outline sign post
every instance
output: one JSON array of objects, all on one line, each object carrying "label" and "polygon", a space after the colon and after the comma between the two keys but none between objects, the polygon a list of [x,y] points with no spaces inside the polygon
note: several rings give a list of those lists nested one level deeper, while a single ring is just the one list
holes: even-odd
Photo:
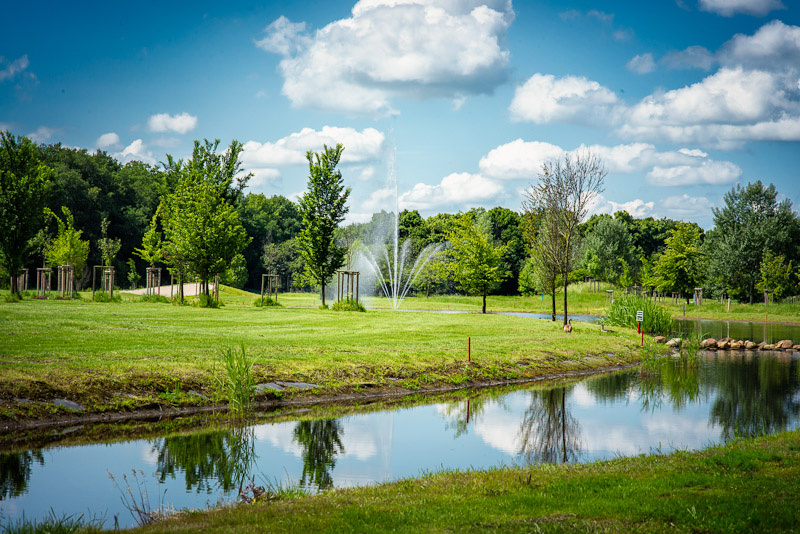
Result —
[{"label": "sign post", "polygon": [[643,348],[643,332],[641,328],[641,324],[643,321],[644,316],[643,311],[644,310],[637,310],[636,315],[636,319],[638,327],[638,331],[641,335],[641,345]]}]

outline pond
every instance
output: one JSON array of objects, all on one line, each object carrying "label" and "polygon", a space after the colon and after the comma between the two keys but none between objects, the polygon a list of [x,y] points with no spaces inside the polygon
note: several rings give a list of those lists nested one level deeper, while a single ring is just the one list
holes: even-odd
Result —
[{"label": "pond", "polygon": [[725,337],[742,340],[750,340],[756,343],[764,342],[771,343],[786,339],[792,340],[796,343],[800,343],[800,325],[762,322],[733,321],[701,319],[675,319],[674,324],[675,332],[682,337],[692,334],[702,337],[711,337],[718,339]]},{"label": "pond", "polygon": [[310,490],[373,484],[445,469],[479,469],[536,462],[582,462],[644,453],[699,449],[738,437],[768,434],[800,426],[800,357],[785,352],[704,353],[696,365],[671,358],[654,372],[641,375],[638,368],[559,383],[467,392],[454,399],[325,419],[280,420],[243,427],[206,430],[115,443],[74,446],[54,446],[0,454],[0,524],[19,517],[40,518],[50,513],[105,517],[106,527],[135,525],[134,519],[120,500],[121,491],[146,489],[155,508],[160,498],[172,508],[200,508],[237,500],[239,487],[254,478],[257,485],[299,485]]}]

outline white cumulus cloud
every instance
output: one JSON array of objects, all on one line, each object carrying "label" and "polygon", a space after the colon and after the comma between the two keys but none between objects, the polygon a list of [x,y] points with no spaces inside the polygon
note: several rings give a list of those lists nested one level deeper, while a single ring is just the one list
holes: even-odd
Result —
[{"label": "white cumulus cloud", "polygon": [[96,141],[96,146],[101,149],[103,148],[114,147],[120,143],[119,135],[113,132],[110,132],[100,135]]},{"label": "white cumulus cloud", "polygon": [[632,72],[639,74],[645,74],[654,71],[656,66],[652,53],[644,53],[633,57],[626,65],[626,68]]},{"label": "white cumulus cloud", "polygon": [[726,17],[730,17],[738,13],[759,16],[763,16],[774,10],[786,9],[781,0],[700,0],[699,5],[700,9],[706,11],[715,13]]},{"label": "white cumulus cloud", "polygon": [[37,143],[43,143],[47,141],[52,137],[55,132],[56,131],[52,128],[44,126],[39,126],[35,131],[28,134],[27,137],[33,141]]},{"label": "white cumulus cloud", "polygon": [[532,76],[522,85],[517,87],[509,109],[513,120],[520,121],[530,121],[536,123],[545,123],[557,121],[586,123],[597,122],[607,117],[609,111],[617,102],[617,97],[612,91],[596,82],[583,77],[567,76],[561,78],[537,73]]},{"label": "white cumulus cloud", "polygon": [[[708,70],[715,64],[720,66],[717,71],[692,84],[668,90],[659,90],[633,103],[623,102],[608,88],[595,81],[571,76],[556,79],[553,75],[535,74],[517,90],[509,109],[514,120],[541,123],[562,121],[612,128],[617,135],[629,140],[647,142],[664,141],[730,150],[739,148],[751,141],[800,141],[800,27],[774,21],[760,27],[753,35],[736,34],[714,54],[699,45],[665,55],[658,63],[670,68],[696,68]],[[650,56],[643,54],[628,66],[643,73],[650,68]]]},{"label": "white cumulus cloud", "polygon": [[344,147],[341,163],[350,166],[357,174],[359,179],[366,180],[374,176],[374,169],[371,165],[383,157],[385,134],[373,128],[366,128],[360,131],[355,129],[330,126],[325,126],[320,130],[305,128],[273,142],[249,141],[243,144],[243,150],[240,157],[244,168],[255,175],[251,183],[255,186],[262,185],[281,176],[280,168],[284,167],[307,164],[306,153],[310,150],[316,152],[322,151],[324,145],[332,147],[340,142]]},{"label": "white cumulus cloud", "polygon": [[535,178],[542,169],[543,164],[562,157],[566,152],[560,147],[546,142],[526,142],[521,139],[516,140],[493,149],[485,156],[480,159],[479,166],[482,174],[489,177],[502,179]]},{"label": "white cumulus cloud", "polygon": [[312,34],[306,33],[304,23],[294,23],[282,16],[267,27],[265,36],[256,46],[284,55],[279,67],[284,78],[283,93],[298,107],[377,116],[396,114],[391,100],[399,96],[457,98],[470,94],[488,93],[506,79],[510,52],[501,45],[513,16],[510,2],[454,0],[380,1],[359,1],[353,8],[351,17],[332,22]]},{"label": "white cumulus cloud", "polygon": [[742,169],[732,162],[707,160],[696,166],[683,165],[671,167],[664,167],[656,166],[646,175],[646,180],[649,184],[659,186],[680,186],[706,184],[711,185],[726,185],[734,183],[742,174]]},{"label": "white cumulus cloud", "polygon": [[148,124],[150,131],[155,132],[163,132],[172,131],[180,134],[184,134],[195,129],[198,118],[185,112],[180,114],[170,115],[166,113],[156,114],[149,117]]},{"label": "white cumulus cloud", "polygon": [[153,165],[155,165],[156,161],[152,153],[145,144],[142,139],[136,139],[120,152],[112,154],[116,159],[122,163],[127,163],[131,161],[136,160]]},{"label": "white cumulus cloud", "polygon": [[704,197],[693,197],[686,194],[676,196],[671,196],[665,199],[661,204],[660,209],[663,210],[665,216],[680,220],[688,220],[709,213],[714,205],[711,201]]},{"label": "white cumulus cloud", "polygon": [[399,202],[401,209],[436,210],[453,206],[476,205],[497,197],[503,190],[502,186],[496,182],[478,174],[462,173],[454,173],[444,177],[438,185],[430,185],[422,183],[418,183],[410,190],[400,195]]}]

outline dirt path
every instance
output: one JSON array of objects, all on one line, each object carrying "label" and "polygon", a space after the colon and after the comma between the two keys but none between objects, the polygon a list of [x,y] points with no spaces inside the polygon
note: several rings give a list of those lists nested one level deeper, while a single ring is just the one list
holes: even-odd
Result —
[{"label": "dirt path", "polygon": [[[173,285],[165,285],[155,288],[154,292],[155,294],[164,296],[169,298],[173,295],[178,295],[179,287],[178,283]],[[185,297],[198,295],[200,291],[200,282],[184,283],[184,295]],[[141,288],[133,290],[120,290],[121,293],[125,293],[141,295],[145,295],[147,292],[147,288]],[[210,284],[210,291],[214,292],[214,284]]]}]

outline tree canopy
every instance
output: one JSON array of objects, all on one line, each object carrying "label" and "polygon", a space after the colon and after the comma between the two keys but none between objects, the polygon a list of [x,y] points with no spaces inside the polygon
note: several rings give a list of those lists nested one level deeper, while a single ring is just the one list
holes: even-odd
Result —
[{"label": "tree canopy", "polygon": [[452,229],[448,232],[447,237],[450,247],[447,251],[450,260],[445,264],[449,274],[456,283],[458,288],[468,293],[481,295],[483,299],[482,313],[486,313],[486,297],[498,284],[508,277],[510,273],[503,268],[503,254],[508,248],[507,244],[495,245],[492,241],[489,231],[489,218],[484,214],[476,218],[469,214],[461,214],[456,220]]},{"label": "tree canopy", "polygon": [[335,231],[348,211],[347,202],[350,192],[349,188],[345,189],[341,172],[336,169],[344,149],[343,145],[339,144],[332,148],[325,146],[322,152],[316,153],[309,151],[306,156],[309,164],[309,175],[307,190],[299,200],[300,211],[303,225],[298,237],[298,242],[305,265],[305,273],[308,278],[321,287],[321,302],[325,306],[325,287],[327,282],[344,263],[345,250],[335,243]]},{"label": "tree canopy", "polygon": [[33,250],[31,241],[40,229],[46,197],[50,183],[51,169],[39,160],[34,144],[27,137],[16,137],[4,130],[0,134],[0,258],[6,271],[11,277],[11,294],[19,292],[16,283],[17,278]]}]

